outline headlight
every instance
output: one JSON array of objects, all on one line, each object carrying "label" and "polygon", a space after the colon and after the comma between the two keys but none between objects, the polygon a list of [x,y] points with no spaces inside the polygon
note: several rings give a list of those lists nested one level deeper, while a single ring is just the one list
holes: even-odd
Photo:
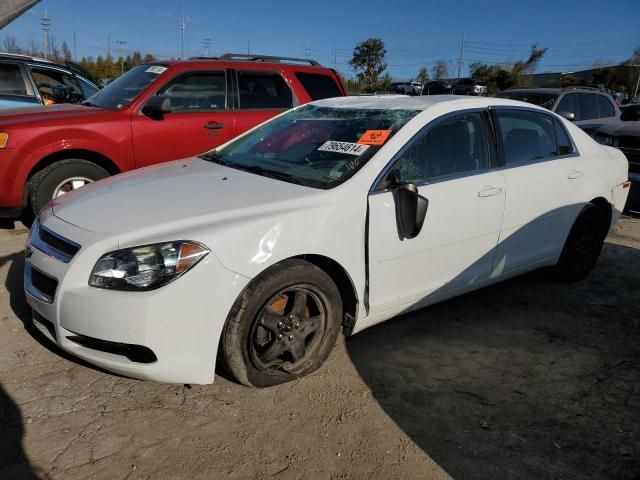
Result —
[{"label": "headlight", "polygon": [[153,290],[171,282],[188,271],[208,254],[209,250],[201,244],[189,241],[170,242],[148,245],[114,251],[106,254],[100,258],[94,267],[89,280],[89,285],[94,287],[118,290]]},{"label": "headlight", "polygon": [[9,134],[4,132],[0,132],[0,149],[2,149],[6,148],[7,145],[9,140]]}]

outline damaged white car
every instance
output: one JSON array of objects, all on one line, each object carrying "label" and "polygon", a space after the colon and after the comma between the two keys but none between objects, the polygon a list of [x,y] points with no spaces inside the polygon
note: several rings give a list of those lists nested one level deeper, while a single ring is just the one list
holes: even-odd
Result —
[{"label": "damaged white car", "polygon": [[106,179],[56,199],[43,210],[31,231],[26,251],[25,290],[36,326],[62,349],[100,367],[129,376],[167,382],[212,383],[217,359],[243,384],[265,388],[313,372],[327,358],[341,329],[348,335],[395,316],[541,267],[554,266],[557,275],[568,280],[583,278],[595,265],[606,235],[621,213],[628,193],[627,160],[618,150],[597,144],[581,130],[552,112],[512,100],[447,96],[409,97],[383,96],[328,99],[295,108],[200,157],[158,165]]}]

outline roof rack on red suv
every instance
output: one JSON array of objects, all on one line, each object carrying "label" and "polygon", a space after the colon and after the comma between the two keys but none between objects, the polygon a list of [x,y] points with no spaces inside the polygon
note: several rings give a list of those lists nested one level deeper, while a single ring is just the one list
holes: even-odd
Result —
[{"label": "roof rack on red suv", "polygon": [[191,59],[206,60],[223,60],[242,61],[265,62],[279,63],[302,64],[309,64],[313,66],[323,66],[314,59],[290,57],[254,54],[226,53],[218,57],[211,57],[201,56],[191,57]]}]

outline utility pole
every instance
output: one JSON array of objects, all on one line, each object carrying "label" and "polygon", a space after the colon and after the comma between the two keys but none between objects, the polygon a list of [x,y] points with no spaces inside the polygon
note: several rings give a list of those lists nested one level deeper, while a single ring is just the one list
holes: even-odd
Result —
[{"label": "utility pole", "polygon": [[[121,61],[121,75],[123,75],[124,71],[124,57],[121,53],[120,57]],[[116,40],[116,42],[123,50],[124,45],[128,42],[120,40]]]},{"label": "utility pole", "polygon": [[250,55],[250,40],[248,40],[247,43],[247,55]]},{"label": "utility pole", "polygon": [[110,34],[108,34],[108,42],[107,55],[107,59],[110,59],[111,57],[111,47],[110,38]]},{"label": "utility pole", "polygon": [[49,17],[48,19],[47,10],[45,10],[43,16],[41,20],[41,26],[43,33],[43,47],[45,59],[50,57],[49,50],[49,40],[48,36],[50,28],[51,23]]},{"label": "utility pole", "polygon": [[311,51],[309,44],[307,44],[304,50],[305,52],[305,58],[308,59],[310,58],[310,49]]},{"label": "utility pole", "polygon": [[463,62],[464,49],[465,39],[465,34],[463,34],[462,44],[461,47],[460,58],[458,64],[458,72],[457,77],[459,80],[461,73],[461,69]]},{"label": "utility pole", "polygon": [[334,48],[333,51],[333,69],[336,70],[337,68],[337,48]]},{"label": "utility pole", "polygon": [[209,51],[211,40],[209,33],[208,32],[205,38],[204,37],[203,45],[204,49],[203,52],[205,57],[208,57],[209,55]]},{"label": "utility pole", "polygon": [[183,59],[184,61],[185,55],[185,32],[187,24],[189,19],[184,17],[184,0],[181,0],[181,59]]},{"label": "utility pole", "polygon": [[74,62],[78,63],[77,62],[77,50],[76,35],[76,31],[74,28],[73,33],[73,39],[74,57]]}]

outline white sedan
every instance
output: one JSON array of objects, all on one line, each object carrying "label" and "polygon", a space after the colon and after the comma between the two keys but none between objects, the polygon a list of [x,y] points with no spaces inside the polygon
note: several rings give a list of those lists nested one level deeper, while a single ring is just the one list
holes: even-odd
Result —
[{"label": "white sedan", "polygon": [[341,329],[349,335],[395,316],[542,267],[553,266],[557,276],[569,280],[584,278],[596,263],[606,235],[622,211],[628,191],[627,161],[620,151],[596,143],[576,126],[547,110],[512,100],[448,96],[408,97],[381,96],[328,99],[295,108],[200,157],[158,165],[106,179],[56,199],[43,210],[31,231],[26,251],[25,290],[36,326],[62,349],[93,364],[124,375],[166,382],[205,384],[213,381],[217,357],[242,384],[264,388],[314,372],[327,358]]}]

